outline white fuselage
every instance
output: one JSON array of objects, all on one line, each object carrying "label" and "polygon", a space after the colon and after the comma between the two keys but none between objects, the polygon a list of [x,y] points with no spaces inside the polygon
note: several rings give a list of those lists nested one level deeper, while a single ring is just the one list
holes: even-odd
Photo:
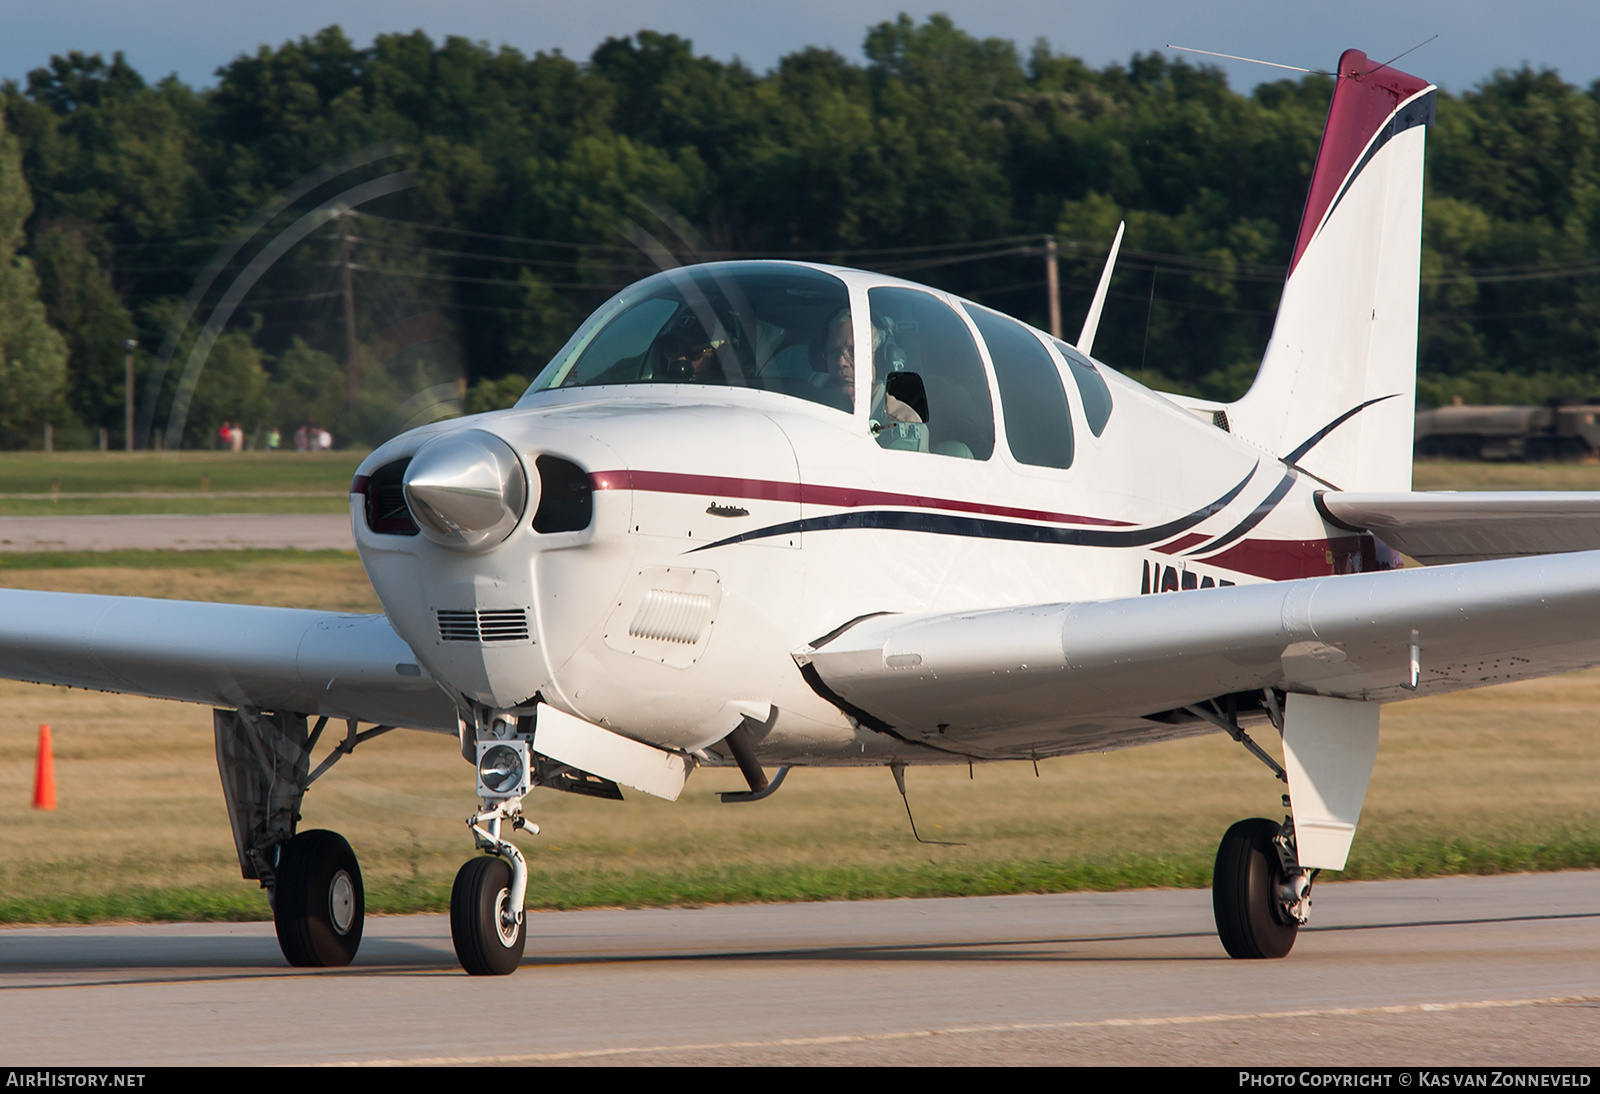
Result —
[{"label": "white fuselage", "polygon": [[[996,432],[992,456],[981,460],[879,447],[869,421],[869,393],[862,382],[853,414],[776,392],[686,383],[593,386],[532,392],[515,409],[424,427],[381,446],[362,466],[362,475],[404,457],[442,433],[467,428],[493,433],[515,449],[531,476],[540,455],[558,456],[584,470],[592,487],[592,520],[580,531],[537,532],[527,515],[506,540],[484,551],[466,554],[417,536],[373,533],[359,497],[352,498],[357,547],[390,620],[429,672],[465,705],[523,711],[537,700],[647,743],[692,753],[717,743],[745,718],[763,727],[759,751],[774,762],[879,763],[898,757],[937,759],[928,748],[866,726],[805,679],[792,654],[865,614],[925,613],[1092,600],[1387,566],[1382,545],[1326,525],[1313,504],[1318,483],[1197,415],[1107,370],[1113,410],[1096,437],[1068,369],[1055,353],[1072,412],[1075,449],[1070,468],[1036,467],[1013,458],[1000,391],[984,351]],[[1057,754],[1090,746],[1072,737],[1073,711],[1061,711],[1061,727],[1046,740],[964,740],[948,759]],[[475,643],[446,636],[439,613],[527,610],[528,635]],[[831,271],[846,281],[854,298],[890,279]]]}]

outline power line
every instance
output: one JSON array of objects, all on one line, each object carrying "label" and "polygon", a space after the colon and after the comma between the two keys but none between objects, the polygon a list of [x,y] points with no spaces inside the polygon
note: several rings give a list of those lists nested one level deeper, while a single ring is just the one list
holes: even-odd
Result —
[{"label": "power line", "polygon": [[525,258],[476,252],[457,251],[389,241],[378,240],[367,237],[351,235],[351,242],[392,250],[446,257],[469,259],[475,261],[569,269],[581,268],[589,264],[581,262],[555,259]]},{"label": "power line", "polygon": [[[1029,234],[950,243],[883,248],[788,251],[704,251],[694,257],[702,259],[830,259],[844,261],[888,274],[904,274],[1031,254],[1043,235]],[[1118,269],[1249,283],[1282,283],[1287,267],[1218,258],[1124,249]],[[1423,285],[1486,284],[1569,279],[1600,276],[1600,263],[1579,261],[1537,265],[1488,267],[1420,278]],[[590,262],[549,258],[523,257],[440,248],[360,236],[351,241],[385,250],[441,258],[519,266],[527,269],[574,270],[589,268]],[[543,246],[620,256],[637,256],[636,248],[543,239],[426,224],[361,212],[363,219],[427,232],[529,246]],[[522,281],[422,271],[385,270],[357,263],[354,268],[363,272],[463,284],[518,287]],[[627,282],[540,281],[557,290],[616,290]],[[126,276],[187,272],[192,266],[117,266],[116,273]],[[1088,250],[1098,246],[1082,240],[1062,240],[1064,247],[1088,261]],[[654,271],[645,264],[621,264],[622,271],[644,275]],[[900,261],[878,261],[903,256]]]},{"label": "power line", "polygon": [[497,241],[572,249],[635,253],[636,249],[632,247],[553,240],[514,236],[400,220],[363,211],[361,218],[389,224],[462,237],[488,239]]},{"label": "power line", "polygon": [[[484,278],[420,271],[412,271],[393,269],[381,269],[353,262],[350,268],[357,271],[384,275],[469,284],[500,286],[511,288],[527,288],[526,282],[499,278]],[[632,282],[596,283],[572,282],[542,282],[546,287],[579,290],[621,288]]]},{"label": "power line", "polygon": [[[1028,234],[944,244],[932,244],[904,247],[854,249],[836,248],[789,251],[768,250],[752,251],[705,249],[692,257],[703,260],[731,259],[848,257],[924,253],[933,251],[983,247],[1041,240],[1041,233]],[[523,237],[426,224],[362,212],[359,218],[432,232],[530,245],[547,246],[578,250],[603,251],[631,254],[638,253],[635,247]]]},{"label": "power line", "polygon": [[1421,283],[1432,285],[1461,284],[1485,284],[1551,280],[1600,276],[1600,262],[1550,268],[1534,273],[1535,267],[1524,273],[1479,273],[1469,270],[1449,275],[1423,278]]}]

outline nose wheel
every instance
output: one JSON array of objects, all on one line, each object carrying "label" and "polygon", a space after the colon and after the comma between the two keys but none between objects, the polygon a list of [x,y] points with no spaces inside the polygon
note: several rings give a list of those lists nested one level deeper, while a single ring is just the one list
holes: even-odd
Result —
[{"label": "nose wheel", "polygon": [[314,830],[301,833],[281,845],[272,894],[275,930],[286,961],[296,967],[338,967],[350,964],[360,945],[364,923],[364,889],[357,859],[348,842],[334,831]]},{"label": "nose wheel", "polygon": [[1214,914],[1219,936],[1229,956],[1243,959],[1282,958],[1290,952],[1309,907],[1310,876],[1295,864],[1282,826],[1268,819],[1256,818],[1236,822],[1223,837],[1216,856],[1212,891]]},{"label": "nose wheel", "polygon": [[517,968],[523,956],[526,942],[525,923],[520,901],[513,902],[512,868],[503,858],[483,856],[468,861],[457,874],[451,897],[451,933],[456,954],[464,969],[471,975],[508,975]]}]

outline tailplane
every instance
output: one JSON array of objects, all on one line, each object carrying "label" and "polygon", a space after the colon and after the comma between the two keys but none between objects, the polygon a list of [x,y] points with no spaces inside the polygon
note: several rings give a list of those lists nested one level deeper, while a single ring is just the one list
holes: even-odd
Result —
[{"label": "tailplane", "polygon": [[1337,81],[1275,325],[1259,374],[1248,393],[1226,409],[1232,431],[1339,489],[1410,490],[1415,393],[1424,133],[1434,116],[1435,88],[1423,80],[1372,62],[1360,51],[1348,50],[1340,58]]}]

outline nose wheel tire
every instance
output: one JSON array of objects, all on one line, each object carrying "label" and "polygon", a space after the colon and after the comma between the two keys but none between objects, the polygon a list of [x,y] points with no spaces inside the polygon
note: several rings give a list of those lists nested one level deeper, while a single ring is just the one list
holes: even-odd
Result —
[{"label": "nose wheel tire", "polygon": [[364,926],[364,890],[357,858],[345,838],[331,831],[315,830],[301,833],[281,846],[273,894],[274,923],[280,947],[289,964],[299,967],[338,967],[350,964],[359,948]]},{"label": "nose wheel tire", "polygon": [[1282,827],[1269,819],[1255,818],[1236,822],[1223,836],[1216,857],[1212,890],[1215,921],[1222,944],[1231,957],[1245,959],[1280,958],[1290,953],[1300,926],[1280,910],[1276,894],[1284,871],[1273,841]]},{"label": "nose wheel tire", "polygon": [[457,874],[451,895],[451,933],[455,950],[462,967],[471,975],[506,975],[518,968],[524,953],[526,938],[525,925],[521,910],[509,907],[512,874],[510,865],[499,857],[483,856],[468,861]]}]

